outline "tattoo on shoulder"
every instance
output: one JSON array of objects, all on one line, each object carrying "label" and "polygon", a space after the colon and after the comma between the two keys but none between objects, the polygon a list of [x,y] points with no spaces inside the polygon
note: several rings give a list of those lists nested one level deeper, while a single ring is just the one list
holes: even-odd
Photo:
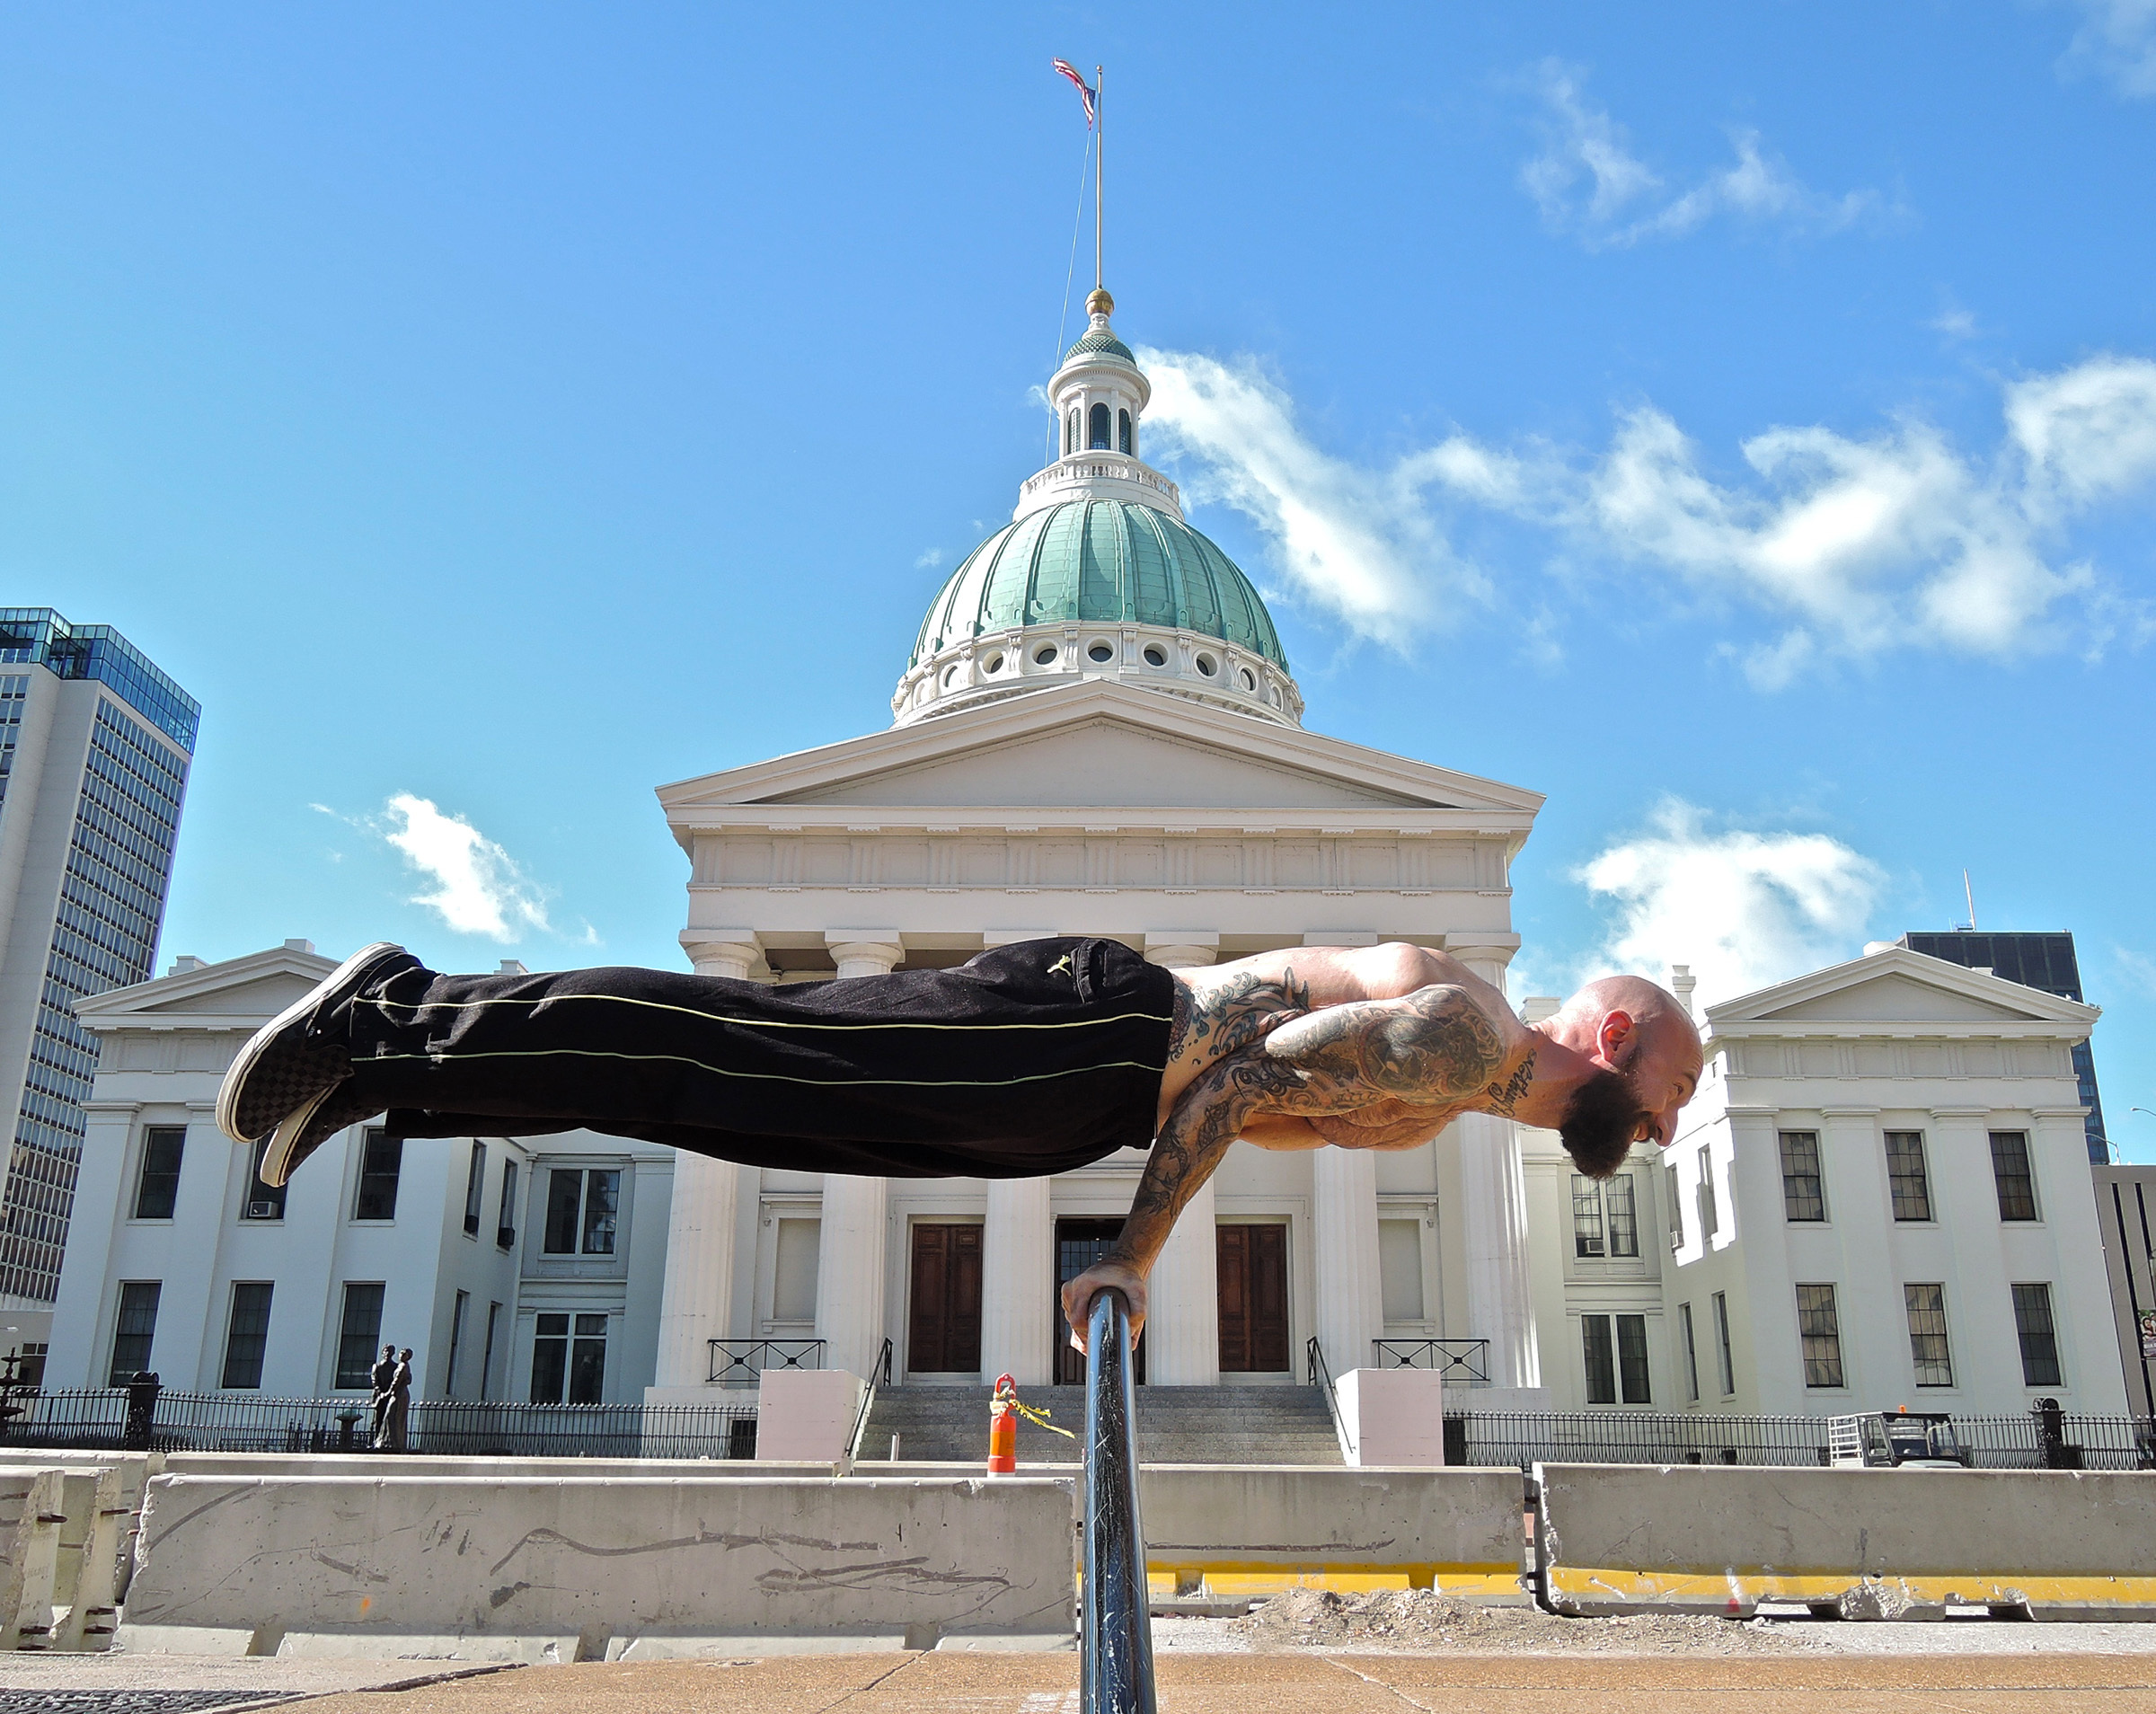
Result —
[{"label": "tattoo on shoulder", "polygon": [[1518,1101],[1524,1097],[1533,1082],[1535,1055],[1531,1047],[1528,1056],[1503,1084],[1492,1082],[1486,1090],[1493,1111],[1500,1117],[1513,1118]]},{"label": "tattoo on shoulder", "polygon": [[1168,1054],[1171,1062],[1181,1053],[1191,1025],[1192,1003],[1189,987],[1179,979],[1173,983],[1172,1011]]},{"label": "tattoo on shoulder", "polygon": [[1171,1054],[1201,1044],[1214,1057],[1232,1054],[1259,1039],[1283,1012],[1308,1012],[1311,1004],[1309,986],[1288,967],[1277,979],[1247,972],[1238,974],[1197,997],[1180,985],[1178,1023],[1171,1039]]}]

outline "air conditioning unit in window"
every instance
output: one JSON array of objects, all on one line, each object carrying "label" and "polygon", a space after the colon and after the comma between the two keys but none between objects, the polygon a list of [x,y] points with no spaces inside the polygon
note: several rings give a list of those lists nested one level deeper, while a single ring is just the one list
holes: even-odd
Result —
[{"label": "air conditioning unit in window", "polygon": [[274,1219],[281,1217],[281,1211],[278,1204],[272,1201],[251,1201],[247,1207],[247,1217],[252,1219]]},{"label": "air conditioning unit in window", "polygon": [[1683,1235],[1681,1231],[1672,1230],[1669,1234],[1669,1247],[1673,1252],[1681,1250],[1683,1245]]}]

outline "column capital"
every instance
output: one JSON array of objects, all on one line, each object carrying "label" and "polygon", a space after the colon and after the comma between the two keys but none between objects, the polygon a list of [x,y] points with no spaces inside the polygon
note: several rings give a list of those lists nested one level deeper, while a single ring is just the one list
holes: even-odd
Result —
[{"label": "column capital", "polygon": [[746,980],[762,956],[754,930],[740,929],[691,929],[681,932],[678,940],[698,975]]},{"label": "column capital", "polygon": [[826,932],[826,945],[836,963],[838,976],[846,977],[889,973],[906,956],[900,932],[896,929],[841,929]]},{"label": "column capital", "polygon": [[1144,955],[1149,962],[1169,968],[1200,967],[1217,962],[1220,935],[1215,932],[1191,930],[1148,932],[1144,937]]}]

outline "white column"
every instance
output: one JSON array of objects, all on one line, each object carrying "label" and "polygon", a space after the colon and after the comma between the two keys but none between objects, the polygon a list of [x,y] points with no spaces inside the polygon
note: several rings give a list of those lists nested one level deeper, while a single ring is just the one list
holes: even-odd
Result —
[{"label": "white column", "polygon": [[[1148,1384],[1214,1385],[1219,1383],[1218,1271],[1215,1187],[1210,1179],[1197,1191],[1182,1211],[1149,1277],[1146,1346]],[[1217,961],[1219,937],[1215,932],[1195,930],[1167,930],[1145,934],[1145,956],[1149,961],[1171,970],[1206,967]]]},{"label": "white column", "polygon": [[988,1185],[983,1256],[982,1369],[985,1380],[1009,1372],[1021,1388],[1050,1384],[1061,1318],[1054,1290],[1053,1228],[1049,1179],[994,1179]]},{"label": "white column", "polygon": [[[881,1178],[825,1174],[819,1241],[817,1331],[826,1341],[826,1365],[870,1378],[884,1339],[886,1259],[888,1238],[888,1181]],[[841,978],[888,974],[905,956],[897,930],[831,930],[826,937]]]},{"label": "white column", "polygon": [[1313,1228],[1315,1275],[1316,1334],[1332,1377],[1374,1364],[1374,1342],[1383,1332],[1382,1278],[1379,1269],[1375,1155],[1368,1151],[1325,1147],[1312,1153],[1314,1185]]},{"label": "white column", "polygon": [[[658,1389],[696,1388],[707,1383],[711,1372],[709,1341],[730,1335],[735,1224],[742,1170],[736,1164],[684,1152],[676,1152],[654,1379]],[[743,929],[691,929],[682,932],[680,941],[700,976],[743,980],[760,954],[753,931]]]},{"label": "white column", "polygon": [[[1463,1114],[1448,1130],[1459,1153],[1464,1204],[1459,1226],[1463,1240],[1470,1337],[1488,1339],[1490,1384],[1497,1387],[1524,1388],[1541,1386],[1539,1351],[1532,1310],[1527,1207],[1519,1144],[1512,1122],[1491,1115]],[[1490,948],[1448,948],[1472,973],[1504,993],[1507,953]]]}]

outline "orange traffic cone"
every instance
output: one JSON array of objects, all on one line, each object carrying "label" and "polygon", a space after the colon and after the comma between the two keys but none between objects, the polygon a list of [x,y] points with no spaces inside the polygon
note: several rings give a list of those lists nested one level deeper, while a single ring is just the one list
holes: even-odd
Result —
[{"label": "orange traffic cone", "polygon": [[997,1378],[990,1408],[990,1444],[986,1470],[990,1476],[1016,1474],[1016,1394],[1014,1378],[1005,1373]]}]

